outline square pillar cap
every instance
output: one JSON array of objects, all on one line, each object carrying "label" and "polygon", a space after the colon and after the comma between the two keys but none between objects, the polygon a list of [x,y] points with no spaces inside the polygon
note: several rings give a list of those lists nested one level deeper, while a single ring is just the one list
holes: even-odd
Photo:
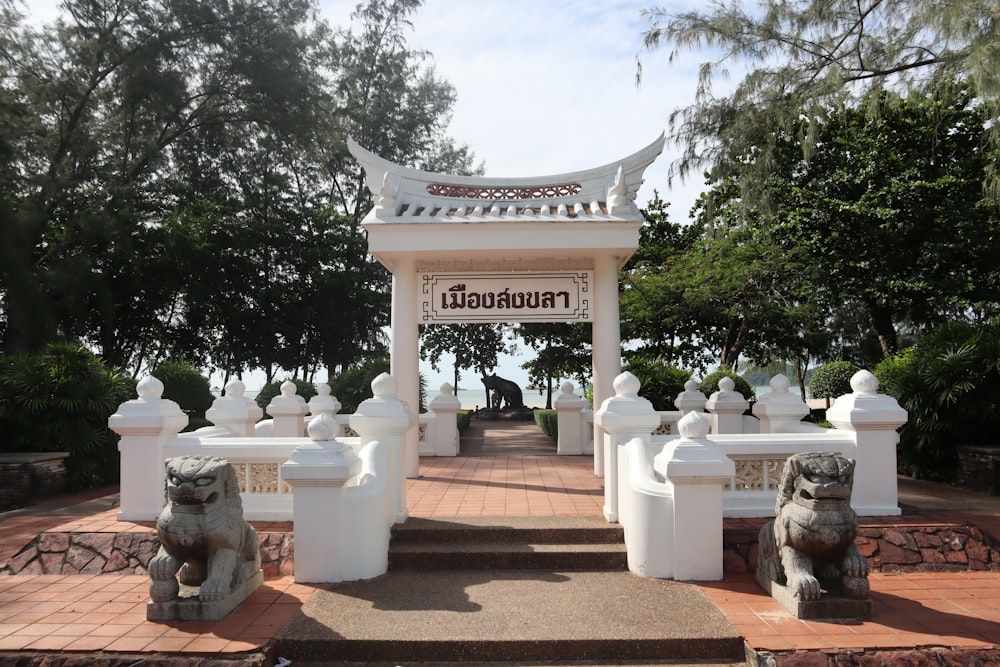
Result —
[{"label": "square pillar cap", "polygon": [[827,412],[827,419],[839,429],[855,431],[859,429],[886,429],[893,430],[907,422],[907,413],[892,396],[877,393],[878,379],[870,371],[860,370],[850,380],[853,393],[838,397],[834,404]]}]

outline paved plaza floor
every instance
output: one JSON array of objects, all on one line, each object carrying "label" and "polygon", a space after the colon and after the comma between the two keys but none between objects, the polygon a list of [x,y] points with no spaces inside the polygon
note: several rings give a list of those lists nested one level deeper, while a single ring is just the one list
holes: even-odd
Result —
[{"label": "paved plaza floor", "polygon": [[[295,583],[289,575],[267,580],[250,599],[221,622],[146,622],[147,575],[0,575],[0,653],[27,651],[106,652],[223,655],[255,651],[271,642],[318,589]],[[861,622],[800,621],[790,616],[746,575],[727,575],[724,581],[698,584],[756,651],[949,648],[954,649],[1000,649],[1000,572],[919,572],[901,574],[873,573],[870,578],[875,606],[874,620]],[[422,458],[420,477],[407,481],[408,506],[412,517],[601,516],[603,485],[594,475],[591,457],[559,457],[533,424],[478,424],[472,437],[497,438],[503,451],[480,451],[453,458]],[[153,523],[116,522],[116,488],[68,496],[0,515],[0,566],[41,532],[102,532],[153,531]],[[973,523],[995,538],[1000,537],[1000,498],[968,493],[950,487],[900,478],[901,523]],[[259,531],[291,531],[289,524],[256,524]],[[511,443],[519,438],[532,453],[521,455]]]}]

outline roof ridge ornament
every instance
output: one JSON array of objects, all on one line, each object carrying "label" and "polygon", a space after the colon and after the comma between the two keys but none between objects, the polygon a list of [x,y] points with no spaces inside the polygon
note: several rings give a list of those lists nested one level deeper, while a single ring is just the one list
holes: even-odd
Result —
[{"label": "roof ridge ornament", "polygon": [[625,182],[624,167],[620,164],[615,176],[615,180],[608,192],[607,203],[608,215],[616,215],[627,212],[629,202],[628,193],[628,189]]},{"label": "roof ridge ornament", "polygon": [[380,215],[386,214],[395,215],[397,193],[393,183],[393,175],[387,171],[383,176],[381,187],[377,193],[372,193],[377,196],[376,209],[376,213]]}]

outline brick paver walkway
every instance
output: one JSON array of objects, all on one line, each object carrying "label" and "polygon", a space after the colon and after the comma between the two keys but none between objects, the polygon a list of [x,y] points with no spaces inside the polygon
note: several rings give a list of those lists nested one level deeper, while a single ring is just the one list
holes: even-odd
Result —
[{"label": "brick paver walkway", "polygon": [[[313,586],[295,584],[290,576],[269,580],[243,605],[220,623],[151,623],[145,620],[148,579],[146,575],[0,575],[0,651],[57,650],[220,655],[254,650],[266,645],[312,594]],[[1000,647],[1000,572],[963,572],[949,573],[873,574],[870,579],[875,603],[875,620],[852,623],[800,621],[789,616],[746,575],[728,575],[724,581],[701,584],[704,590],[755,649],[776,651],[938,647],[963,648]],[[533,438],[529,456],[518,456],[509,438],[502,440],[504,450],[500,455],[481,450],[474,456],[421,459],[421,477],[407,481],[410,516],[431,518],[473,516],[600,516],[603,503],[603,483],[594,477],[591,457],[555,457],[553,444]],[[153,524],[117,522],[109,500],[95,502],[92,494],[36,506],[29,511],[0,514],[0,564],[40,533],[49,530],[88,532],[149,531]],[[908,483],[900,498],[938,512],[938,518],[961,519],[964,511],[991,532],[1000,527],[1000,500],[934,485]],[[287,524],[259,524],[261,530],[289,529]],[[519,426],[518,435],[536,437],[529,427]],[[551,454],[537,453],[540,447],[551,447]]]}]

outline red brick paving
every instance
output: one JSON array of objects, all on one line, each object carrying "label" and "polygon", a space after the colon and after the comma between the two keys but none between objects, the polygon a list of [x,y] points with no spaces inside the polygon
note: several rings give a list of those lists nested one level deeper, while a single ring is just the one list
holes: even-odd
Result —
[{"label": "red brick paving", "polygon": [[[0,651],[44,650],[61,651],[154,652],[217,655],[255,650],[267,644],[313,593],[313,586],[295,584],[290,576],[267,581],[248,601],[219,623],[153,623],[145,620],[148,579],[145,575],[20,575],[0,577]],[[871,649],[902,649],[935,646],[973,648],[1000,646],[1000,572],[871,574],[875,619],[863,622],[801,621],[790,616],[758,587],[750,575],[729,575],[724,581],[705,583],[700,586],[755,649],[769,651]],[[594,477],[591,457],[529,456],[422,458],[421,477],[407,481],[410,516],[430,518],[473,516],[600,516],[603,503],[603,483]],[[36,508],[32,515],[0,516],[0,564],[43,531],[114,532],[151,529],[149,523],[116,522],[113,510],[75,517],[48,515]],[[997,512],[979,507],[971,513],[991,531],[1000,527]],[[260,524],[257,529],[290,530],[287,524]],[[959,511],[938,518],[946,521],[966,516]],[[943,490],[944,496],[963,492]]]}]

